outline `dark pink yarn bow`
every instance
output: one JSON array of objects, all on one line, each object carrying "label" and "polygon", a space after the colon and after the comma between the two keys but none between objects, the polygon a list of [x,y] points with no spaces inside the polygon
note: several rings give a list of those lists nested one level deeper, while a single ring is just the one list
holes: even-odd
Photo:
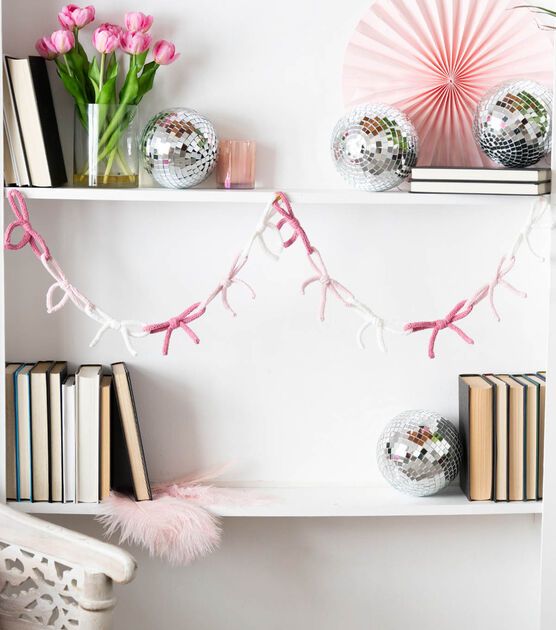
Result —
[{"label": "dark pink yarn bow", "polygon": [[429,329],[433,329],[429,340],[428,353],[429,358],[434,359],[435,355],[434,349],[437,336],[441,330],[448,328],[457,333],[459,337],[469,344],[474,344],[474,341],[462,330],[453,323],[466,318],[473,311],[473,305],[468,303],[466,300],[462,300],[452,309],[444,319],[407,323],[403,329],[411,333]]},{"label": "dark pink yarn bow", "polygon": [[313,253],[313,248],[306,233],[294,213],[288,198],[283,192],[276,192],[277,196],[273,203],[273,207],[282,217],[278,222],[276,226],[280,231],[287,223],[292,230],[293,234],[289,239],[283,242],[283,246],[287,248],[294,244],[298,237],[302,240],[304,246],[308,254]]},{"label": "dark pink yarn bow", "polygon": [[206,312],[206,308],[202,307],[199,311],[195,312],[200,305],[199,301],[188,308],[179,315],[161,323],[145,325],[144,330],[150,334],[166,331],[163,346],[163,354],[167,356],[172,333],[178,328],[182,328],[184,331],[192,340],[196,344],[200,344],[200,339],[189,326],[189,324],[202,316]]},{"label": "dark pink yarn bow", "polygon": [[[10,250],[19,250],[29,244],[37,258],[44,257],[47,261],[51,259],[51,255],[47,246],[41,235],[33,229],[29,220],[29,215],[23,195],[18,190],[11,190],[8,195],[8,200],[16,219],[16,220],[9,224],[5,232],[4,241],[4,248]],[[17,243],[12,243],[11,238],[14,230],[21,227],[23,234]]]}]

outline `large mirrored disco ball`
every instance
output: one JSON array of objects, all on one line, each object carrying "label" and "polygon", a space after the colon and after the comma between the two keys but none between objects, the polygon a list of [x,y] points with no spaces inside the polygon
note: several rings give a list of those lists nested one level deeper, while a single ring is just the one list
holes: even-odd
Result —
[{"label": "large mirrored disco ball", "polygon": [[476,142],[486,155],[493,161],[506,167],[523,168],[534,164],[551,150],[551,123],[552,93],[549,89],[534,81],[520,80],[497,86],[485,94],[478,104],[474,118],[473,131]]},{"label": "large mirrored disco ball", "polygon": [[199,184],[208,177],[216,165],[218,154],[218,138],[211,122],[194,110],[185,108],[160,111],[148,122],[143,131],[140,143],[144,166],[147,172],[162,186],[173,188],[188,188]]},{"label": "large mirrored disco ball", "polygon": [[423,410],[411,410],[402,412],[387,424],[377,443],[377,462],[382,475],[396,490],[415,496],[428,496],[438,492],[450,484],[458,474],[462,459],[463,450],[457,430],[452,424],[437,413]]},{"label": "large mirrored disco ball", "polygon": [[368,104],[355,107],[339,120],[333,131],[331,145],[332,158],[338,171],[351,186],[365,191],[381,191],[390,189],[398,185],[410,175],[411,169],[417,162],[418,150],[418,137],[413,125],[404,113],[393,107],[381,104]]}]

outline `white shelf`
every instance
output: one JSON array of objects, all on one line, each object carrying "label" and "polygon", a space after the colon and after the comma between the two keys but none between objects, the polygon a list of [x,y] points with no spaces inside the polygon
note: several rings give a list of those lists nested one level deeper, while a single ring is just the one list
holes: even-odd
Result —
[{"label": "white shelf", "polygon": [[[218,516],[231,517],[370,517],[492,515],[542,514],[542,502],[512,502],[506,503],[484,502],[469,502],[458,487],[452,487],[440,494],[430,497],[420,498],[410,497],[388,488],[354,487],[343,488],[329,487],[288,487],[284,488],[249,488],[250,496],[258,498],[246,507],[213,506],[210,511]],[[8,505],[26,512],[48,514],[95,514],[100,511],[98,504],[20,503],[10,502]]]},{"label": "white shelf", "polygon": [[[159,188],[105,189],[61,187],[59,188],[25,188],[19,189],[29,199],[81,201],[106,201],[202,203],[265,204],[277,189],[230,190],[197,188],[185,190]],[[494,202],[519,205],[529,204],[536,198],[526,196],[476,195],[413,194],[405,191],[392,191],[376,193],[352,190],[285,190],[292,202],[298,204],[382,206],[382,205],[488,205]],[[5,195],[13,188],[5,188]]]}]

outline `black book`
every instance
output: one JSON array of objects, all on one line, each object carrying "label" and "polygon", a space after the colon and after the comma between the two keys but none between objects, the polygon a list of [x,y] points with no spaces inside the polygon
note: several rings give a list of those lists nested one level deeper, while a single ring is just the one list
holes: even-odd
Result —
[{"label": "black book", "polygon": [[123,493],[133,495],[137,501],[152,499],[152,496],[134,396],[129,372],[125,363],[114,363],[112,367],[115,394],[112,398],[110,459],[111,477],[111,485],[113,489]]},{"label": "black book", "polygon": [[46,63],[42,57],[32,56],[27,59],[6,58],[8,77],[12,92],[32,186],[54,187],[63,185],[67,180],[62,150]]}]

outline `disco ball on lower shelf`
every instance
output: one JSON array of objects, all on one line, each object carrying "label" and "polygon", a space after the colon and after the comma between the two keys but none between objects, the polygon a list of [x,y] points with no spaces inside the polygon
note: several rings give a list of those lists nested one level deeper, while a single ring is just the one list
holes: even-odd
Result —
[{"label": "disco ball on lower shelf", "polygon": [[450,484],[458,474],[462,459],[463,450],[460,438],[456,429],[452,424],[437,413],[420,410],[403,411],[387,424],[379,439],[377,446],[377,462],[382,475],[395,489],[413,496],[428,496],[438,492]]},{"label": "disco ball on lower shelf", "polygon": [[412,168],[417,163],[418,147],[418,136],[409,118],[401,111],[391,106],[379,104],[368,104],[355,107],[339,120],[333,131],[331,145],[332,157],[337,170],[352,187],[368,191],[384,191],[397,186],[409,176]]},{"label": "disco ball on lower shelf", "polygon": [[552,91],[537,82],[526,80],[519,80],[497,86],[483,96],[477,106],[473,124],[473,131],[476,142],[484,153],[495,162],[509,168],[524,168],[534,164],[550,151],[551,145]]},{"label": "disco ball on lower shelf", "polygon": [[160,111],[146,125],[142,133],[140,145],[145,169],[161,186],[172,188],[188,188],[203,182],[210,174],[216,165],[218,154],[218,138],[211,122],[194,110],[183,108]]}]

